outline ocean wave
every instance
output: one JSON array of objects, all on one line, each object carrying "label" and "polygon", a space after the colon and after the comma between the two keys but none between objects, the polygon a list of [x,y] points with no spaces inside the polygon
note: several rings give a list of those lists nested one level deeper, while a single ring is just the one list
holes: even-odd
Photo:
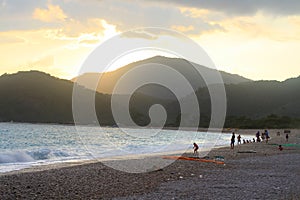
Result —
[{"label": "ocean wave", "polygon": [[31,151],[20,151],[12,152],[0,153],[0,163],[18,163],[33,162],[41,160],[58,159],[63,157],[67,157],[74,156],[76,155],[70,155],[70,153],[63,151],[59,150],[41,149],[37,149],[39,150]]}]

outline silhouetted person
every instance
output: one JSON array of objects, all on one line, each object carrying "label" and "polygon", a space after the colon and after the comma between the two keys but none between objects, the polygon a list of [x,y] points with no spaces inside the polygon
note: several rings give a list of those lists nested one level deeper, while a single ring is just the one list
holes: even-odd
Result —
[{"label": "silhouetted person", "polygon": [[234,149],[235,137],[235,133],[233,131],[231,139],[231,149]]},{"label": "silhouetted person", "polygon": [[199,146],[195,143],[193,143],[194,148],[193,146],[194,151],[194,155],[195,154],[199,153],[197,152],[199,148]]},{"label": "silhouetted person", "polygon": [[286,142],[288,142],[288,141],[289,136],[287,132],[286,134]]},{"label": "silhouetted person", "polygon": [[238,140],[238,144],[241,144],[241,137],[242,136],[238,135],[237,140]]},{"label": "silhouetted person", "polygon": [[270,138],[268,130],[265,130],[266,142],[267,144],[269,139]]},{"label": "silhouetted person", "polygon": [[257,142],[258,142],[262,141],[260,139],[260,133],[259,130],[256,134]]}]

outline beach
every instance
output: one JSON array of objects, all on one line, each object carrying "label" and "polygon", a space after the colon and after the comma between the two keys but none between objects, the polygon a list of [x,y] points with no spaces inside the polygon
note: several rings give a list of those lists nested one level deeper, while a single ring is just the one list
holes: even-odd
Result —
[{"label": "beach", "polygon": [[[73,163],[51,166],[45,166],[6,173],[0,175],[0,199],[115,199],[300,199],[300,130],[292,130],[287,143],[282,130],[270,130],[271,139],[267,145],[266,142],[236,145],[234,149],[230,149],[228,140],[228,147],[213,149],[208,155],[211,159],[215,156],[223,156],[226,164],[183,160],[177,160],[168,166],[157,170],[145,173],[128,173],[109,168],[101,162]],[[236,135],[250,134],[254,137],[257,130],[237,130]],[[278,144],[299,144],[283,146],[283,151],[278,150]],[[192,151],[186,152],[186,156],[193,156]],[[162,159],[160,155],[152,159]],[[282,132],[280,136],[276,135],[278,131]]]}]

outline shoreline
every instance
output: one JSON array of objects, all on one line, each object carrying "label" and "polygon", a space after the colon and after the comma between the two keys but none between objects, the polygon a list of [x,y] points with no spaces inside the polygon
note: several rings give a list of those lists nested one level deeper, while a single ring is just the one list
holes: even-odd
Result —
[{"label": "shoreline", "polygon": [[[188,154],[186,150],[177,150],[179,151],[161,152],[145,154],[134,154],[121,156],[117,156],[98,158],[89,159],[77,160],[70,160],[58,162],[56,162],[48,164],[35,165],[24,168],[18,170],[14,170],[0,173],[0,177],[3,176],[16,174],[27,173],[32,173],[40,171],[44,171],[54,169],[59,169],[63,168],[76,166],[90,164],[95,163],[108,162],[121,161],[138,160],[150,158],[160,158],[163,156],[179,156],[183,155]],[[226,148],[226,147],[222,145],[223,146],[218,146],[213,148],[210,150],[206,149],[202,149],[203,151],[201,152],[206,152],[211,151],[222,148]]]},{"label": "shoreline", "polygon": [[[198,127],[197,132],[216,132],[227,133],[229,134],[233,132],[237,132],[242,131],[242,132],[249,131],[256,132],[254,131],[262,130],[266,129],[270,131],[275,131],[273,130],[280,131],[287,130],[296,131],[300,129],[298,128],[270,128],[272,129],[266,128],[259,128],[243,129],[230,127],[218,128],[210,128],[210,129],[202,127]],[[48,122],[50,123],[36,122],[18,122],[0,121],[0,125],[2,123],[13,124],[17,124],[46,125],[68,126],[72,126],[77,127],[75,126],[92,127],[111,128],[117,128],[119,127],[104,125],[106,126],[99,126],[99,124],[83,124],[77,125],[74,123],[54,123]],[[178,130],[179,127],[163,127],[162,130]],[[181,130],[184,131],[193,131],[195,130],[190,130],[195,128],[187,127],[181,127]],[[147,127],[139,127],[142,129],[147,129]],[[134,127],[125,127],[128,128],[136,128]]]},{"label": "shoreline", "polygon": [[[284,151],[279,151],[278,146],[270,144],[281,143],[283,136],[277,137],[275,131],[270,131],[271,139],[268,144],[264,143],[253,143],[238,145],[233,151],[228,147],[224,147],[211,150],[208,155],[212,157],[217,155],[225,157],[225,165],[219,165],[212,163],[197,162],[193,161],[177,160],[162,169],[145,173],[127,173],[110,168],[100,162],[85,163],[80,165],[68,166],[38,171],[8,174],[0,176],[0,199],[23,198],[45,198],[60,199],[71,198],[78,199],[82,198],[111,199],[156,199],[160,198],[167,199],[175,198],[182,199],[186,198],[215,199],[227,199],[241,195],[247,199],[295,199],[300,198],[300,176],[299,172],[300,152],[300,148],[296,147],[284,147]],[[293,143],[300,144],[300,131],[290,133],[289,143]],[[238,153],[238,151],[247,151],[255,149],[256,153]],[[185,155],[192,156],[191,150]],[[240,129],[236,134],[242,134]]]},{"label": "shoreline", "polygon": [[[28,165],[28,166],[17,169],[12,170],[10,171],[0,172],[0,177],[4,175],[8,175],[21,173],[25,173],[39,171],[43,171],[51,169],[56,169],[68,167],[73,166],[89,164],[91,163],[104,162],[114,161],[127,160],[141,159],[148,158],[154,158],[164,156],[180,156],[186,154],[191,150],[187,149],[182,149],[182,150],[159,152],[158,152],[139,154],[118,155],[114,156],[106,157],[93,158],[73,159],[61,161],[58,160],[56,161],[43,162],[37,163],[28,163]],[[225,148],[228,146],[226,145],[215,145],[210,148],[208,145],[205,150],[205,144],[204,147],[200,148],[199,153],[200,156],[205,157],[208,152],[216,150],[216,149]],[[22,163],[20,162],[21,163],[16,163],[16,165],[21,165],[23,164],[25,166],[27,163]],[[250,135],[247,135],[247,138],[250,138]],[[222,134],[229,134],[227,133],[219,133]]]}]

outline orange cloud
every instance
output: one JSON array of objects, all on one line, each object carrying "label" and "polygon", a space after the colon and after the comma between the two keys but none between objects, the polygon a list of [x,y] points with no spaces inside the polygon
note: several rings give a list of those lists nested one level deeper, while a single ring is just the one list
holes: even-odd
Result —
[{"label": "orange cloud", "polygon": [[[104,37],[111,36],[112,36],[117,33],[116,26],[112,24],[110,24],[103,19],[93,18],[87,20],[83,22],[76,20],[70,18],[70,19],[63,23],[63,26],[53,29],[48,29],[46,37],[53,40],[75,40],[80,39],[78,40],[84,39],[84,40],[88,39],[89,40],[100,39]],[[86,36],[88,36],[88,38],[82,38]]]},{"label": "orange cloud", "polygon": [[13,73],[22,70],[37,70],[44,71],[53,75],[66,78],[74,77],[80,66],[86,57],[97,44],[112,36],[117,33],[116,26],[103,19],[95,18],[85,20],[81,22],[74,19],[68,18],[69,19],[61,23],[57,27],[33,30],[18,30],[2,32],[0,30],[0,52],[3,52],[0,64],[0,74],[7,73]]},{"label": "orange cloud", "polygon": [[181,13],[192,18],[196,18],[205,17],[211,14],[213,12],[207,9],[201,9],[193,8],[185,7],[181,7],[179,8]]},{"label": "orange cloud", "polygon": [[67,16],[61,8],[57,5],[51,5],[49,4],[47,9],[36,8],[34,11],[33,16],[33,18],[38,20],[46,22],[50,22],[65,21],[67,18]]}]

